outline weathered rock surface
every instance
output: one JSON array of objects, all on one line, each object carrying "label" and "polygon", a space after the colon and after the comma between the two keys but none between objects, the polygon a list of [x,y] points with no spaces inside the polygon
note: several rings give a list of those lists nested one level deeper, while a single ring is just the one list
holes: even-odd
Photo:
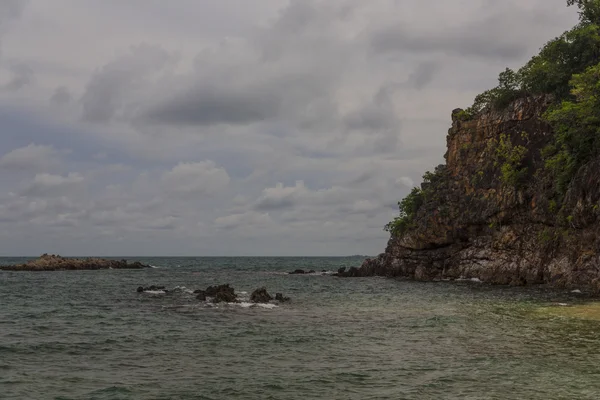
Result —
[{"label": "weathered rock surface", "polygon": [[238,302],[237,296],[233,287],[229,286],[229,284],[225,284],[221,285],[215,286],[210,286],[203,290],[196,290],[192,293],[197,294],[196,298],[199,300],[204,301],[211,297],[213,303],[227,302],[230,303]]},{"label": "weathered rock surface", "polygon": [[[550,177],[539,172],[543,164],[540,150],[548,144],[553,134],[552,129],[540,118],[553,99],[545,96],[520,98],[503,111],[487,111],[473,119],[461,118],[460,109],[452,113],[453,124],[447,135],[446,164],[436,168],[436,179],[421,186],[430,193],[418,211],[412,227],[403,234],[390,238],[385,252],[373,259],[366,259],[361,267],[338,272],[338,276],[374,276],[404,277],[423,281],[444,279],[475,278],[494,284],[549,284],[561,287],[600,287],[600,159],[593,160],[579,170],[568,189],[562,204],[554,204]],[[512,185],[502,179],[502,161],[499,157],[499,138],[503,136],[515,146],[524,146],[527,150],[523,163],[526,169],[522,185]]]},{"label": "weathered rock surface", "polygon": [[4,266],[0,266],[0,269],[10,271],[45,271],[68,270],[87,270],[110,269],[136,269],[149,268],[150,266],[137,262],[129,263],[125,260],[112,260],[96,258],[77,259],[75,258],[67,258],[55,255],[44,254],[39,258],[20,265]]},{"label": "weathered rock surface", "polygon": [[257,289],[253,291],[250,297],[251,302],[256,303],[267,303],[273,299],[273,298],[267,291],[265,287]]}]

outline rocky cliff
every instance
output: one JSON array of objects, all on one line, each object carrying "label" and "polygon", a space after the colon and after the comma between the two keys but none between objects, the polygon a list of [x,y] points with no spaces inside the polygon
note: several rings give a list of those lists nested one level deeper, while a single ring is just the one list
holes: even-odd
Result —
[{"label": "rocky cliff", "polygon": [[546,283],[562,287],[589,286],[600,289],[600,159],[595,158],[579,169],[566,192],[557,199],[551,177],[545,172],[542,151],[555,134],[542,116],[553,100],[550,95],[521,97],[500,111],[484,111],[473,117],[459,109],[452,111],[452,125],[447,136],[446,164],[437,167],[421,186],[419,206],[410,224],[403,232],[392,234],[384,253],[373,259],[367,259],[360,268],[347,271],[345,276],[368,276],[377,275],[425,280],[476,278],[489,283],[521,285]]}]

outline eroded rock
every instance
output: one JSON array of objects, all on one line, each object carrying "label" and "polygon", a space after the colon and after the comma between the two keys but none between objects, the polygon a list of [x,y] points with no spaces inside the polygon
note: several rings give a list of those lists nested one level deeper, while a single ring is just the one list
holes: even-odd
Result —
[{"label": "eroded rock", "polygon": [[273,299],[271,295],[267,292],[266,288],[262,287],[253,291],[250,297],[251,302],[256,303],[267,303]]}]

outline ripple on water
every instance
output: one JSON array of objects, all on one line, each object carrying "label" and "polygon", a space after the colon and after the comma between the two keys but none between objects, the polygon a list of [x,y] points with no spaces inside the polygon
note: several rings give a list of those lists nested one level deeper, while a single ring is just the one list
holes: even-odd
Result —
[{"label": "ripple on water", "polygon": [[[197,259],[140,259],[162,268],[139,271],[89,271],[85,273],[5,274],[0,292],[0,381],[5,398],[120,399],[241,399],[262,398],[285,399],[453,399],[476,398],[503,399],[507,396],[536,400],[559,398],[596,399],[600,384],[594,377],[600,373],[598,305],[574,303],[580,294],[558,293],[516,288],[495,288],[473,282],[426,284],[380,279],[339,279],[318,274],[300,278],[286,273],[295,269],[335,270],[360,263],[359,259],[287,259],[277,258]],[[192,289],[229,282],[240,295],[242,303],[213,305],[196,301]],[[247,294],[261,286],[292,297],[291,303],[252,305]],[[164,285],[177,290],[167,294],[137,294],[137,286]],[[567,302],[567,307],[548,305]]]}]

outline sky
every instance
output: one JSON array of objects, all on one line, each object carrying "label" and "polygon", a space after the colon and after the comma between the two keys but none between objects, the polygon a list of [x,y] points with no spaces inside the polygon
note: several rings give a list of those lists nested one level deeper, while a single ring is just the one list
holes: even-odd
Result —
[{"label": "sky", "polygon": [[0,0],[0,256],[37,255],[46,252],[75,256],[95,255],[112,256],[279,256],[376,255],[384,250],[388,237],[382,227],[398,213],[397,202],[419,183],[424,172],[442,163],[452,109],[470,106],[475,95],[495,85],[500,70],[520,67],[546,42],[577,23],[577,12],[560,0],[176,0]]}]

